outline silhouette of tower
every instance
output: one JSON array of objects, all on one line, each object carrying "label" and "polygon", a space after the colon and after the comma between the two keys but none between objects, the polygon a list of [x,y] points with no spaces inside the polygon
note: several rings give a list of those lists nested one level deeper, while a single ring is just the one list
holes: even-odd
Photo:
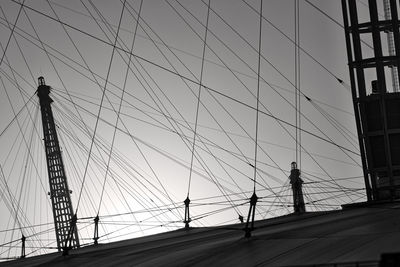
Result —
[{"label": "silhouette of tower", "polygon": [[306,211],[302,189],[303,180],[300,177],[300,171],[297,167],[297,163],[292,161],[291,166],[291,173],[289,177],[290,181],[290,183],[292,186],[293,200],[294,212],[297,213],[303,213]]},{"label": "silhouette of tower", "polygon": [[73,209],[70,196],[71,191],[69,190],[66,177],[60,149],[55,125],[51,107],[52,100],[49,95],[50,91],[50,86],[45,85],[44,77],[38,77],[39,84],[37,94],[39,98],[41,111],[44,139],[44,142],[49,180],[50,189],[50,193],[49,193],[52,205],[57,243],[58,250],[69,248],[68,241],[70,240],[71,247],[75,248],[79,247],[79,242],[77,230],[73,213]]},{"label": "silhouette of tower", "polygon": [[[398,88],[398,82],[400,78],[400,74],[397,70],[400,64],[400,45],[398,11],[396,0],[380,1],[368,0],[369,12],[369,18],[361,17],[357,12],[357,8],[360,3],[355,0],[342,0],[342,6],[352,94],[353,102],[365,182],[368,201],[394,200],[400,198],[400,94]],[[384,19],[380,18],[377,14],[385,14]]]}]

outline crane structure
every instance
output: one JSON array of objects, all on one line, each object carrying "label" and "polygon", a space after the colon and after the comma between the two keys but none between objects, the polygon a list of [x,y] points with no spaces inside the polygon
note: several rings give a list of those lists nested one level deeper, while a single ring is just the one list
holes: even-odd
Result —
[{"label": "crane structure", "polygon": [[[368,0],[369,15],[367,19],[360,17],[357,11],[359,3],[355,0],[342,0],[342,7],[349,68],[353,102],[365,183],[368,202],[385,201],[392,201],[400,198],[400,93],[398,89],[398,82],[400,78],[400,74],[397,70],[400,65],[400,42],[398,5],[396,0],[384,1],[384,6],[376,0]],[[388,45],[383,42],[385,34],[389,36]],[[388,82],[392,74],[392,83]],[[379,14],[386,14],[383,19]],[[373,40],[368,43],[364,40]],[[367,44],[368,50],[364,49]]]},{"label": "crane structure", "polygon": [[38,78],[39,85],[37,90],[37,94],[39,98],[43,128],[44,140],[50,190],[49,194],[51,199],[54,221],[56,238],[57,242],[57,247],[59,251],[72,248],[79,248],[79,242],[78,233],[76,225],[76,218],[74,214],[70,195],[72,193],[69,189],[65,172],[60,148],[53,115],[51,105],[53,101],[49,95],[51,88],[45,84],[45,81],[43,77]]}]

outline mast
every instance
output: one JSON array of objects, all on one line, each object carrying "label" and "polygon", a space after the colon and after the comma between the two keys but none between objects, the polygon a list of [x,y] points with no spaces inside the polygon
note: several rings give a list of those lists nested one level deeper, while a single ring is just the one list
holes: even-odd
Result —
[{"label": "mast", "polygon": [[292,161],[291,166],[291,173],[289,177],[290,181],[291,186],[292,184],[293,202],[294,212],[297,213],[302,213],[306,212],[302,188],[303,181],[300,177],[300,171],[297,167],[297,163]]},{"label": "mast", "polygon": [[70,196],[71,192],[69,189],[62,159],[62,157],[55,125],[51,105],[53,100],[49,97],[51,87],[46,85],[43,77],[38,78],[39,85],[37,90],[37,94],[39,98],[41,111],[44,138],[44,142],[50,189],[50,193],[49,193],[52,205],[55,229],[58,250],[80,247],[76,225],[76,218],[73,213],[73,209]]}]

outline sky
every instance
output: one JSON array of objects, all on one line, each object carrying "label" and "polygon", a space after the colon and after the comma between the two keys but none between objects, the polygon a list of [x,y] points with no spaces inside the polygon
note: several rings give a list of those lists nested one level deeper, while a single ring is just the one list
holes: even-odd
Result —
[{"label": "sky", "polygon": [[[78,210],[78,226],[81,244],[91,244],[93,235],[93,217],[100,214],[100,242],[108,242],[182,228],[184,212],[183,199],[191,198],[191,227],[212,226],[239,222],[238,215],[247,216],[249,200],[254,188],[260,199],[257,205],[256,220],[292,213],[292,204],[289,181],[290,163],[297,160],[301,174],[307,211],[338,209],[341,204],[364,201],[365,196],[350,89],[340,1],[299,1],[297,35],[295,29],[295,0],[269,0],[263,2],[261,32],[260,68],[258,72],[260,26],[259,22],[260,0],[210,0],[210,10],[206,1],[182,0],[132,1],[71,0],[27,1],[22,9],[18,1],[1,0],[0,27],[1,56],[6,52],[0,67],[0,137],[1,193],[0,244],[0,259],[18,257],[21,233],[28,237],[29,256],[54,251],[55,243],[53,225],[39,105],[35,94],[38,76],[44,76],[47,85],[52,87],[53,110],[74,210]],[[296,117],[295,84],[299,84],[300,100],[297,104],[302,115],[297,121],[301,134],[297,139],[302,149],[296,152]],[[366,0],[357,2],[361,18],[367,11]],[[296,68],[295,40],[297,36],[300,51]]]}]

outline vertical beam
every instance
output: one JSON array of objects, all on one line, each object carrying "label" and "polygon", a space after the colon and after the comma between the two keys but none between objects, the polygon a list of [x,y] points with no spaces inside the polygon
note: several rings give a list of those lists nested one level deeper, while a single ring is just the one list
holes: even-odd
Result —
[{"label": "vertical beam", "polygon": [[396,0],[390,0],[391,17],[392,21],[392,26],[393,26],[392,30],[394,38],[395,49],[396,53],[396,59],[397,73],[399,81],[400,81],[400,73],[399,69],[400,65],[400,40],[399,27],[398,16]]},{"label": "vertical beam", "polygon": [[377,6],[376,0],[368,0],[369,4],[369,10],[371,23],[372,35],[373,44],[374,52],[374,56],[377,60],[376,61],[376,71],[378,83],[379,91],[382,94],[387,92],[386,85],[386,81],[385,76],[384,67],[381,60],[379,59],[383,57],[382,50],[382,45],[379,27],[378,15]]},{"label": "vertical beam", "polygon": [[[385,151],[387,163],[387,171],[391,188],[393,188],[393,177],[392,162],[391,158],[389,138],[388,134],[387,123],[388,117],[387,119],[386,104],[383,95],[387,92],[383,62],[379,59],[383,57],[382,52],[382,47],[380,35],[378,13],[376,0],[369,0],[369,10],[371,22],[373,43],[374,49],[374,55],[376,59],[376,71],[379,89],[380,95],[381,100],[380,101],[381,114],[383,118],[383,133],[385,145]],[[391,189],[391,195],[394,199],[394,193]]]},{"label": "vertical beam", "polygon": [[365,83],[364,70],[361,66],[362,57],[362,53],[360,37],[360,33],[358,27],[358,17],[357,8],[355,0],[349,0],[349,6],[351,26],[350,28],[352,37],[354,54],[354,61],[349,64],[355,64],[356,68],[357,81],[358,95],[361,98],[366,96],[366,90]]},{"label": "vertical beam", "polygon": [[352,65],[353,60],[353,56],[350,37],[350,30],[348,16],[348,12],[347,7],[346,0],[342,0],[342,9],[344,24],[345,36],[347,52],[348,60],[348,65],[350,77],[351,91],[352,95],[354,112],[355,116],[357,133],[358,133],[358,138],[361,157],[363,169],[364,182],[365,182],[367,198],[368,201],[372,201],[371,187],[369,179],[369,176],[367,168],[367,162],[365,154],[365,149],[366,151],[365,144],[363,138],[363,131],[362,131],[358,97],[356,89],[356,84],[354,72],[354,69]]}]

